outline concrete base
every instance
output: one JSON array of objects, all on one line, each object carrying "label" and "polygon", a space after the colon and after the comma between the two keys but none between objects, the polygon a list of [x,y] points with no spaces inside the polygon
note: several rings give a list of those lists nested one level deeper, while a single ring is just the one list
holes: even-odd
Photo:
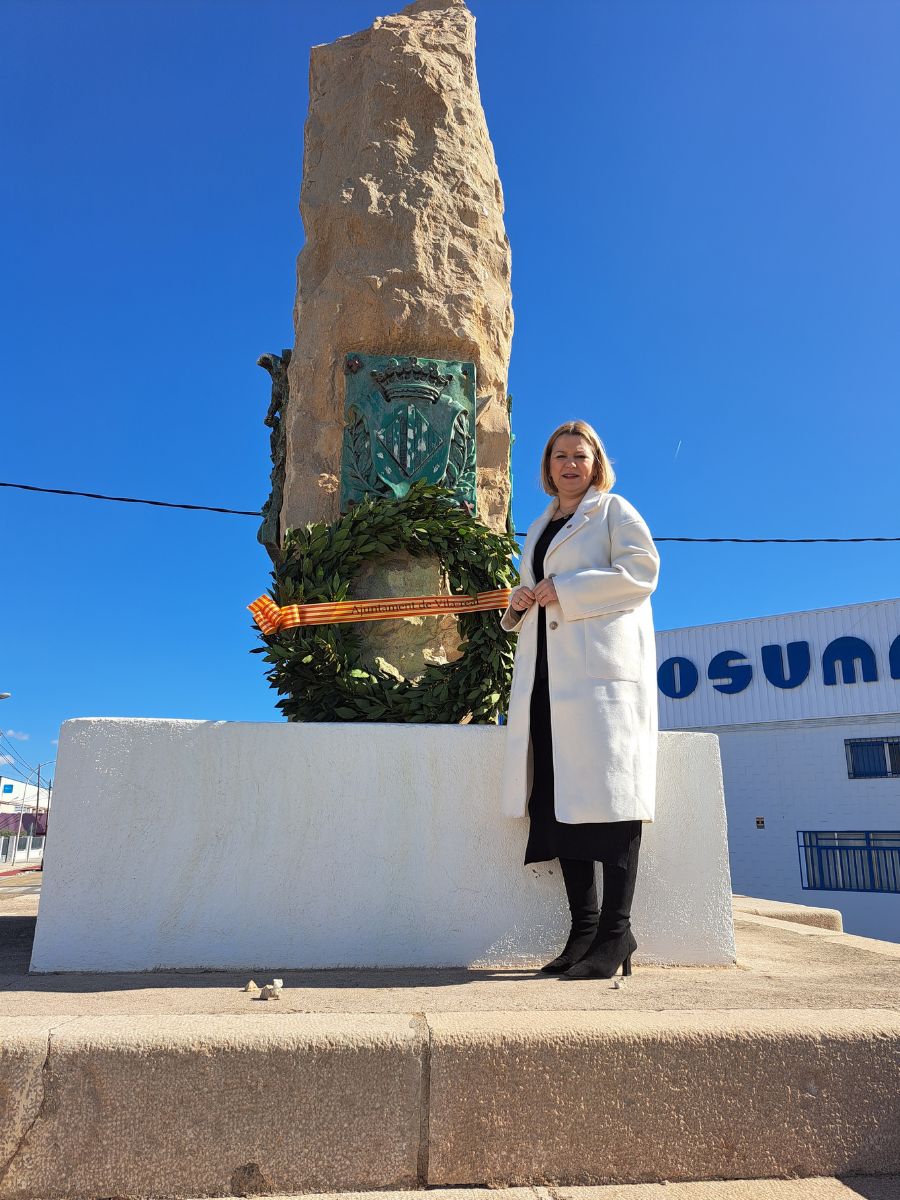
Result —
[{"label": "concrete base", "polygon": [[843,932],[842,913],[836,909],[775,901],[734,894],[733,899],[733,911],[751,915],[756,915],[794,922],[837,932]]},{"label": "concrete base", "polygon": [[[613,1200],[662,1200],[669,1192],[686,1200],[833,1200],[845,1194],[833,1176],[866,1175],[854,1196],[897,1200],[890,1176],[900,1168],[900,946],[766,916],[736,913],[738,969],[643,966],[622,989],[603,979],[573,983],[516,970],[284,971],[285,990],[277,1002],[263,1002],[241,990],[246,973],[26,974],[37,886],[0,887],[0,1200],[94,1200],[97,1196],[172,1197],[406,1189],[466,1188],[444,1200],[472,1200],[472,1188],[528,1186],[505,1200]],[[621,1190],[575,1193],[573,1184],[613,1185]],[[770,1182],[790,1175],[794,1187]],[[757,1186],[724,1183],[756,1178]]]},{"label": "concrete base", "polygon": [[[710,1181],[565,1187],[536,1186],[507,1188],[436,1188],[408,1191],[305,1194],[304,1200],[861,1200],[900,1200],[900,1175],[885,1176],[849,1176],[842,1179],[821,1177],[792,1180],[785,1179]],[[272,1197],[271,1200],[293,1200],[289,1197]]]},{"label": "concrete base", "polygon": [[[400,966],[528,966],[556,954],[569,926],[558,863],[522,867],[528,822],[501,817],[498,804],[505,732],[502,727],[341,724],[243,724],[153,720],[84,719],[67,722],[62,729],[41,907],[32,961],[32,971],[132,971],[157,968]],[[633,916],[641,963],[722,965],[735,958],[722,782],[716,737],[707,734],[663,733],[660,738],[657,820],[644,826],[641,865]],[[100,853],[105,864],[102,875],[87,875],[84,864]]]},{"label": "concrete base", "polygon": [[213,1195],[439,1186],[603,1183],[897,1172],[900,1168],[900,1013],[821,1011],[810,1013],[629,1013],[511,1013],[399,1015],[276,1014],[260,1019],[176,1017],[81,1018],[59,1027],[35,1018],[0,1019],[0,1200]]}]

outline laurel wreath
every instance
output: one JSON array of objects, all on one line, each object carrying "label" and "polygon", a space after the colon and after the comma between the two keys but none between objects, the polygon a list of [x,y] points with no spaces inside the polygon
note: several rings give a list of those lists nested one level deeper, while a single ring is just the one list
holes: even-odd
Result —
[{"label": "laurel wreath", "polygon": [[[360,638],[353,625],[336,624],[301,627],[262,637],[264,645],[254,649],[271,665],[266,677],[282,698],[276,703],[289,721],[361,721],[451,723],[494,723],[508,705],[514,653],[514,637],[500,627],[497,611],[458,614],[463,654],[451,664],[429,664],[417,683],[377,666],[369,668],[360,662]],[[270,594],[278,605],[351,600],[352,577],[364,562],[402,549],[415,557],[437,555],[455,595],[515,586],[519,578],[510,557],[519,550],[511,535],[492,532],[462,508],[449,488],[419,482],[400,501],[366,497],[335,522],[308,524],[285,534],[282,559],[274,569]]]}]

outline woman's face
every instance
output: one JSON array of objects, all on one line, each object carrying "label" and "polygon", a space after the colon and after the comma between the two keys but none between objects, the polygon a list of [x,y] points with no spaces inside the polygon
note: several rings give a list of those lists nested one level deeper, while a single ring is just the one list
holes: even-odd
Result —
[{"label": "woman's face", "polygon": [[590,485],[597,460],[592,448],[579,434],[563,434],[557,438],[551,451],[549,463],[549,473],[561,500],[571,500],[581,497]]}]

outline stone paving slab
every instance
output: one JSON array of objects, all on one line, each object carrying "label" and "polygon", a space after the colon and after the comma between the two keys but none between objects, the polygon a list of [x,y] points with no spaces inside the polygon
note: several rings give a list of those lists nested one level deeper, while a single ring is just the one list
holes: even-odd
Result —
[{"label": "stone paving slab", "polygon": [[[383,970],[281,971],[276,964],[264,970],[251,969],[259,984],[276,975],[284,977],[285,991],[280,1001],[262,1002],[241,991],[252,972],[161,972],[99,975],[73,974],[28,976],[27,970],[34,918],[18,911],[0,918],[0,1014],[57,1017],[93,1015],[229,1013],[261,1018],[280,1012],[429,1012],[603,1010],[630,1012],[646,1010],[900,1009],[900,945],[749,914],[736,914],[737,965],[733,967],[642,967],[636,954],[633,978],[619,990],[604,980],[566,981],[527,971],[477,970]],[[22,897],[13,903],[33,905],[35,897]]]},{"label": "stone paving slab", "polygon": [[[284,977],[283,999],[265,1003],[240,990],[248,972],[27,975],[37,895],[13,887],[0,890],[0,1200],[74,1197],[324,1192],[330,1188],[451,1187],[503,1189],[521,1183],[520,1200],[654,1200],[662,1194],[687,1200],[900,1200],[890,1181],[843,1181],[764,1178],[900,1170],[900,946],[744,912],[737,917],[739,964],[720,968],[640,967],[621,990],[604,981],[566,982],[525,971],[253,971],[258,982]],[[640,1181],[701,1177],[712,1182],[657,1185]],[[745,1177],[763,1176],[748,1192]],[[609,1184],[576,1190],[560,1185]]]},{"label": "stone paving slab", "polygon": [[[799,1179],[735,1180],[680,1183],[660,1183],[568,1188],[529,1187],[498,1189],[451,1189],[437,1188],[419,1191],[402,1191],[375,1193],[333,1193],[305,1196],[302,1200],[900,1200],[900,1175],[885,1176],[856,1176],[839,1179],[832,1177],[814,1177]],[[274,1196],[269,1200],[298,1200],[298,1197]]]},{"label": "stone paving slab", "polygon": [[631,1183],[671,1180],[768,1178],[900,1171],[900,1013],[870,1012],[499,1013],[279,1015],[261,1024],[237,1016],[83,1017],[59,1022],[0,1017],[0,1115],[7,1142],[0,1165],[0,1200],[94,1200],[98,1197],[224,1195],[438,1185],[443,1187]]},{"label": "stone paving slab", "polygon": [[733,911],[771,917],[814,926],[839,932],[843,932],[843,917],[838,909],[749,897],[739,894],[733,894]]},{"label": "stone paving slab", "polygon": [[406,1016],[306,1014],[281,1016],[260,1024],[237,1017],[90,1017],[43,1025],[0,1016],[0,1199],[11,1200],[137,1196],[240,1195],[259,1191],[410,1186],[419,1181],[423,1069],[428,1040],[423,1021]]},{"label": "stone paving slab", "polygon": [[742,1011],[634,1013],[581,1012],[430,1014],[430,1182],[444,1187],[471,1182],[507,1184],[625,1182],[731,1177],[736,1179],[857,1172],[887,1173],[900,1170],[900,1013],[882,1011]]}]

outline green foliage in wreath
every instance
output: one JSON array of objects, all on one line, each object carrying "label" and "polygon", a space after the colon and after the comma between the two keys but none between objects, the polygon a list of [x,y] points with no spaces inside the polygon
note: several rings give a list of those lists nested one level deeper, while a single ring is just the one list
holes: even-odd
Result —
[{"label": "green foliage in wreath", "polygon": [[[466,719],[476,723],[495,723],[508,704],[514,653],[514,636],[500,628],[498,610],[458,614],[462,656],[451,664],[426,666],[422,679],[415,683],[360,663],[360,639],[352,624],[324,624],[287,630],[262,638],[265,645],[251,652],[264,653],[270,685],[282,696],[277,705],[290,721],[356,721],[458,723]],[[287,532],[270,594],[278,605],[351,600],[352,578],[364,561],[402,550],[414,556],[437,556],[456,595],[515,586],[519,579],[511,558],[519,550],[511,535],[494,533],[467,513],[447,487],[419,482],[401,500],[364,499],[333,524],[315,523]]]}]

